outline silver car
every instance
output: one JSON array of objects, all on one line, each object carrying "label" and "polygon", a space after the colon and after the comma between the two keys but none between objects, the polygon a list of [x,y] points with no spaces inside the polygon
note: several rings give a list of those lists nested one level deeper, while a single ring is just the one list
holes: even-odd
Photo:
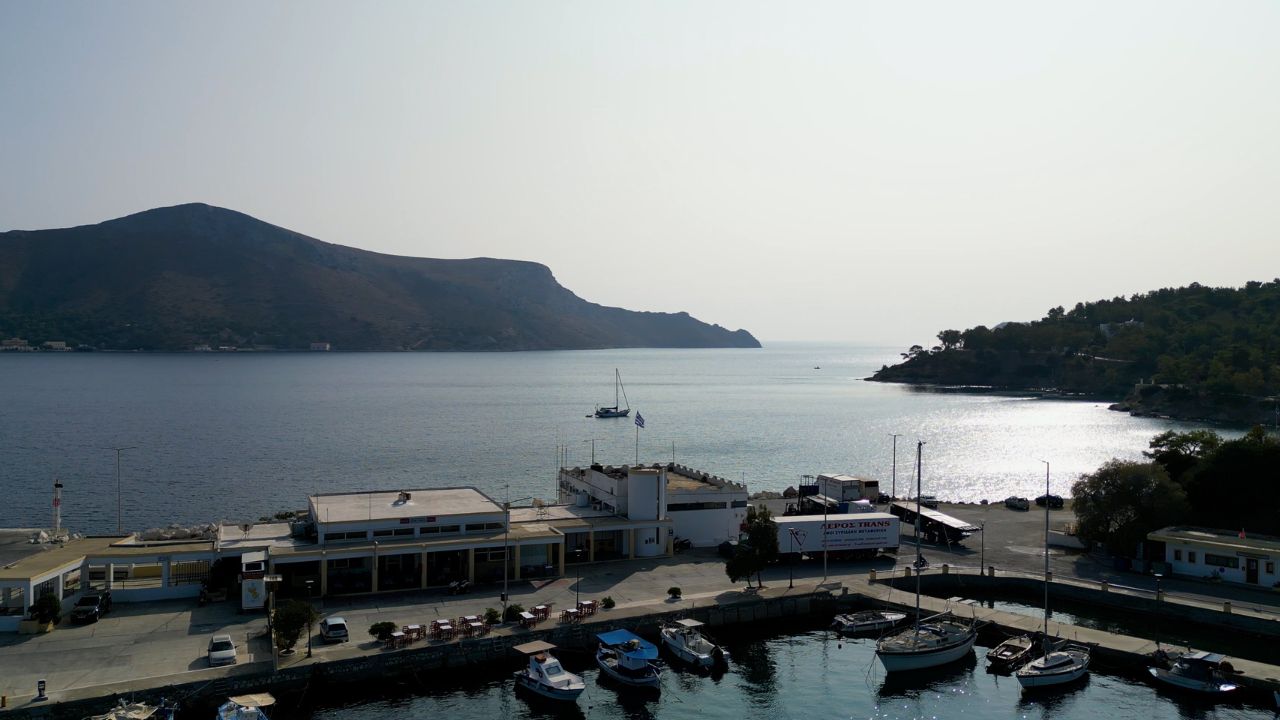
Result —
[{"label": "silver car", "polygon": [[210,666],[230,665],[237,663],[237,654],[236,647],[230,635],[223,634],[212,636],[208,648],[208,659]]}]

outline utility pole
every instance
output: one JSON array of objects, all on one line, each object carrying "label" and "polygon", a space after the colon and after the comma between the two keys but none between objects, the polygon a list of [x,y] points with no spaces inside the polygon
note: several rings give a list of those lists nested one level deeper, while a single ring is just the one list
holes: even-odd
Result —
[{"label": "utility pole", "polygon": [[117,485],[117,532],[123,534],[122,509],[122,494],[121,471],[121,452],[138,448],[135,446],[127,446],[125,447],[117,447],[103,448],[106,450],[111,450],[116,453]]}]

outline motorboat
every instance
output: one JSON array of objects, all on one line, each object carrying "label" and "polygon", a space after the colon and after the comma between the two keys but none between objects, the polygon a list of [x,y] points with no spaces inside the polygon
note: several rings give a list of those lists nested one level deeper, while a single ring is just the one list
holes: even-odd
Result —
[{"label": "motorboat", "polygon": [[[943,613],[921,620],[920,591],[920,573],[916,571],[916,611],[914,625],[877,641],[876,655],[889,673],[938,667],[959,660],[971,653],[976,637],[976,630],[974,621],[965,621],[949,613]],[[920,519],[922,515],[920,508],[923,501],[921,490],[922,449],[924,443],[917,443],[917,477],[915,522],[916,552],[915,566],[920,569],[924,563],[920,550],[921,534]]]},{"label": "motorboat", "polygon": [[269,720],[264,708],[274,705],[276,701],[270,693],[256,693],[247,695],[229,697],[217,710],[217,720]]},{"label": "motorboat", "polygon": [[90,716],[85,720],[172,720],[177,708],[163,700],[157,705],[141,702],[122,700],[116,706],[106,713]]},{"label": "motorboat", "polygon": [[512,647],[515,651],[527,656],[528,664],[526,668],[515,673],[516,687],[524,689],[549,699],[573,702],[584,692],[586,685],[581,676],[568,672],[550,652],[556,646],[543,641],[535,641]]},{"label": "motorboat", "polygon": [[1155,680],[1171,687],[1207,695],[1220,696],[1235,692],[1241,687],[1234,680],[1234,669],[1222,654],[1199,651],[1184,654],[1178,657],[1169,668],[1152,667],[1148,670]]},{"label": "motorboat", "polygon": [[658,656],[658,648],[628,630],[623,629],[596,634],[600,644],[596,654],[597,663],[604,675],[622,684],[638,687],[659,688],[661,683],[661,669],[653,662]]},{"label": "motorboat", "polygon": [[998,671],[1005,671],[1023,665],[1031,659],[1036,647],[1036,639],[1028,634],[1008,638],[995,647],[989,650],[986,656],[987,661],[991,668]]},{"label": "motorboat", "polygon": [[832,628],[843,634],[850,635],[879,633],[894,628],[908,616],[904,613],[881,611],[863,611],[861,612],[838,615],[833,619]]},{"label": "motorboat", "polygon": [[[597,407],[594,413],[594,418],[609,418],[626,417],[630,414],[629,400],[626,400],[625,389],[622,384],[619,370],[615,367],[615,402],[614,406],[604,407]],[[619,395],[620,391],[623,399],[628,403],[624,408],[619,402]]]},{"label": "motorboat", "polygon": [[[1041,656],[1019,668],[1015,674],[1022,689],[1029,689],[1067,684],[1078,680],[1087,674],[1092,650],[1087,646],[1075,643],[1053,642],[1049,632],[1049,595],[1050,559],[1049,550],[1050,504],[1045,503],[1044,559],[1044,626],[1041,638],[1043,652]],[[1050,465],[1046,461],[1046,498],[1050,495]]]},{"label": "motorboat", "polygon": [[704,624],[699,621],[691,619],[682,619],[666,625],[660,630],[660,641],[668,650],[682,661],[703,669],[728,666],[728,654],[723,648],[706,637],[699,629]]},{"label": "motorboat", "polygon": [[1064,643],[1057,647],[1046,651],[1044,655],[1023,665],[1014,673],[1022,689],[1028,689],[1062,685],[1077,681],[1087,674],[1091,656],[1091,648],[1075,643]]}]

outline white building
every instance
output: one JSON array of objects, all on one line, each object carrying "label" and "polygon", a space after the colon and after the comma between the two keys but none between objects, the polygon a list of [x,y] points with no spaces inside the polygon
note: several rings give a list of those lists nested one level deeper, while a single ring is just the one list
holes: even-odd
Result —
[{"label": "white building", "polygon": [[817,476],[818,493],[836,502],[847,502],[865,499],[874,503],[878,501],[880,494],[878,481],[852,475],[832,473],[824,473]]},{"label": "white building", "polygon": [[564,468],[560,469],[558,485],[561,503],[607,511],[632,521],[666,521],[670,523],[672,537],[665,538],[656,533],[652,541],[643,537],[636,553],[640,557],[669,553],[669,541],[675,537],[688,540],[696,547],[714,546],[726,540],[737,538],[746,516],[748,493],[744,485],[681,465],[669,463],[646,466],[603,466],[598,464],[587,468]]},{"label": "white building", "polygon": [[[1251,535],[1246,532],[1185,526],[1163,528],[1148,534],[1147,541],[1163,545],[1163,557],[1172,574],[1195,578],[1204,578],[1216,575],[1225,581],[1272,588],[1280,581],[1276,566],[1280,558],[1280,538],[1262,535]],[[1156,554],[1161,554],[1157,545]]]}]

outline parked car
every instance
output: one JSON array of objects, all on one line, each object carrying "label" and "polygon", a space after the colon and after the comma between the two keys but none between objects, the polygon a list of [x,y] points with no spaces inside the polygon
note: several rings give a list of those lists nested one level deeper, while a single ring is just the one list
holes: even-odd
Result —
[{"label": "parked car", "polygon": [[1035,499],[1035,504],[1039,507],[1045,507],[1046,501],[1051,509],[1062,509],[1064,506],[1064,499],[1060,496],[1051,494],[1049,495],[1041,495]]},{"label": "parked car", "polygon": [[1011,496],[1005,499],[1004,503],[1006,507],[1013,510],[1024,511],[1029,510],[1030,502],[1025,497]]},{"label": "parked car", "polygon": [[208,660],[210,666],[236,664],[237,660],[236,647],[230,635],[224,634],[212,636],[208,648]]},{"label": "parked car", "polygon": [[78,600],[72,610],[70,615],[72,622],[83,623],[96,622],[111,609],[112,601],[110,591],[106,590],[88,592]]},{"label": "parked car", "polygon": [[319,630],[322,641],[329,643],[344,642],[349,641],[349,634],[347,625],[345,619],[339,616],[333,616],[322,619],[319,624]]},{"label": "parked car", "polygon": [[933,509],[937,509],[939,502],[935,495],[921,495],[918,500],[922,506]]}]

